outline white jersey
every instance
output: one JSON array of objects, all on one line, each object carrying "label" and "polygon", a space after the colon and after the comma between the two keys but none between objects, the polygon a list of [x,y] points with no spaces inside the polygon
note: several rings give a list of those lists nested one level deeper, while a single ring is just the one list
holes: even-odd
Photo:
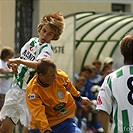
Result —
[{"label": "white jersey", "polygon": [[[11,83],[13,79],[11,78],[13,77],[8,77],[6,78],[0,78],[0,93],[2,94],[6,94],[6,93],[10,88]],[[6,71],[10,71],[9,70],[7,66],[7,62],[4,62],[4,61],[0,59],[0,69],[2,69]]]},{"label": "white jersey", "polygon": [[[53,52],[50,44],[49,43],[45,43],[41,44],[38,40],[39,39],[35,37],[33,38],[32,38],[23,46],[21,50],[20,57],[22,59],[34,61],[36,61],[43,58],[50,58],[52,56]],[[30,68],[29,68],[26,66],[22,64],[21,63],[18,67],[18,72],[15,76],[14,80],[12,84],[12,87],[13,89],[16,84],[22,89],[26,89],[27,84],[34,75],[36,71],[34,69]]]},{"label": "white jersey", "polygon": [[127,65],[125,66],[124,66],[110,74],[106,77],[102,85],[99,93],[97,99],[97,110],[102,110],[110,114],[113,108],[113,122],[111,126],[111,133],[133,133],[133,65]]}]

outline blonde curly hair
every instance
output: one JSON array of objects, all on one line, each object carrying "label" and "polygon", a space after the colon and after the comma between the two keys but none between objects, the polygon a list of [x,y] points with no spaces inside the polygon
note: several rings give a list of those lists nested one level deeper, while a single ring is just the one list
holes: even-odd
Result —
[{"label": "blonde curly hair", "polygon": [[56,13],[55,13],[51,14],[53,13],[45,15],[41,18],[40,23],[39,22],[37,29],[39,33],[40,31],[44,25],[48,24],[49,26],[53,28],[56,33],[55,37],[51,40],[58,40],[59,39],[61,34],[63,33],[64,27],[64,18],[62,14],[60,13],[62,12],[58,12]]}]

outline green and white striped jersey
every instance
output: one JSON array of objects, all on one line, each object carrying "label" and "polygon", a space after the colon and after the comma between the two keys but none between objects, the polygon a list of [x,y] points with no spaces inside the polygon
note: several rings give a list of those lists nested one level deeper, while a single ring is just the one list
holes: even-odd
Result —
[{"label": "green and white striped jersey", "polygon": [[133,65],[126,65],[115,71],[109,74],[105,79],[102,85],[99,93],[97,99],[97,105],[96,109],[98,110],[102,110],[110,114],[112,110],[113,112],[113,122],[111,126],[111,133],[133,133]]},{"label": "green and white striped jersey", "polygon": [[[38,42],[38,38],[34,38],[36,37],[32,38],[22,47],[20,55],[20,58],[27,60],[35,61],[43,58],[50,58],[52,56],[53,52],[50,44],[48,43],[44,43],[42,44]],[[22,64],[21,63],[18,67],[18,73],[15,74],[14,81],[12,83],[12,89],[15,85],[19,85],[20,89],[26,89],[27,84],[34,75],[37,72],[33,69],[29,68],[26,66]]]}]

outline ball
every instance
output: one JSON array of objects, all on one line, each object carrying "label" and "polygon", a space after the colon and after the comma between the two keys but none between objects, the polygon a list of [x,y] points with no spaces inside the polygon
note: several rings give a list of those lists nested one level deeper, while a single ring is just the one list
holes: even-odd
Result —
[{"label": "ball", "polygon": [[98,93],[100,89],[100,86],[96,85],[93,85],[90,90],[93,95],[97,97]]}]

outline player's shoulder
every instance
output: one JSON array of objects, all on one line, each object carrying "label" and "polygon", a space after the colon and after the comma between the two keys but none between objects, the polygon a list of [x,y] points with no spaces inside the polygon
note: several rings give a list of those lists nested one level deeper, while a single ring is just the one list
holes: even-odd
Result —
[{"label": "player's shoulder", "polygon": [[67,72],[62,71],[64,70],[58,69],[57,71],[57,75],[60,76],[66,77],[67,79],[68,75],[65,73]]},{"label": "player's shoulder", "polygon": [[33,37],[28,40],[32,41],[38,41],[38,38],[37,37]]},{"label": "player's shoulder", "polygon": [[111,74],[117,78],[121,77],[126,74],[130,72],[130,66],[126,65],[124,66],[123,66],[114,71],[114,72]]},{"label": "player's shoulder", "polygon": [[32,41],[37,42],[38,40],[38,38],[37,37],[33,37],[29,39],[28,42],[34,42]]},{"label": "player's shoulder", "polygon": [[41,44],[41,48],[44,48],[51,47],[51,44],[46,42]]},{"label": "player's shoulder", "polygon": [[29,39],[26,44],[32,46],[32,47],[38,42],[38,38],[37,37],[33,37]]},{"label": "player's shoulder", "polygon": [[119,79],[119,77],[122,77],[124,72],[122,71],[124,71],[124,67],[121,67],[117,69],[112,72],[105,77],[105,78],[108,82],[109,78],[111,81]]},{"label": "player's shoulder", "polygon": [[53,52],[51,47],[50,43],[44,43],[40,45],[39,48],[39,53],[43,53],[41,52],[44,51],[49,55],[51,56]]}]

